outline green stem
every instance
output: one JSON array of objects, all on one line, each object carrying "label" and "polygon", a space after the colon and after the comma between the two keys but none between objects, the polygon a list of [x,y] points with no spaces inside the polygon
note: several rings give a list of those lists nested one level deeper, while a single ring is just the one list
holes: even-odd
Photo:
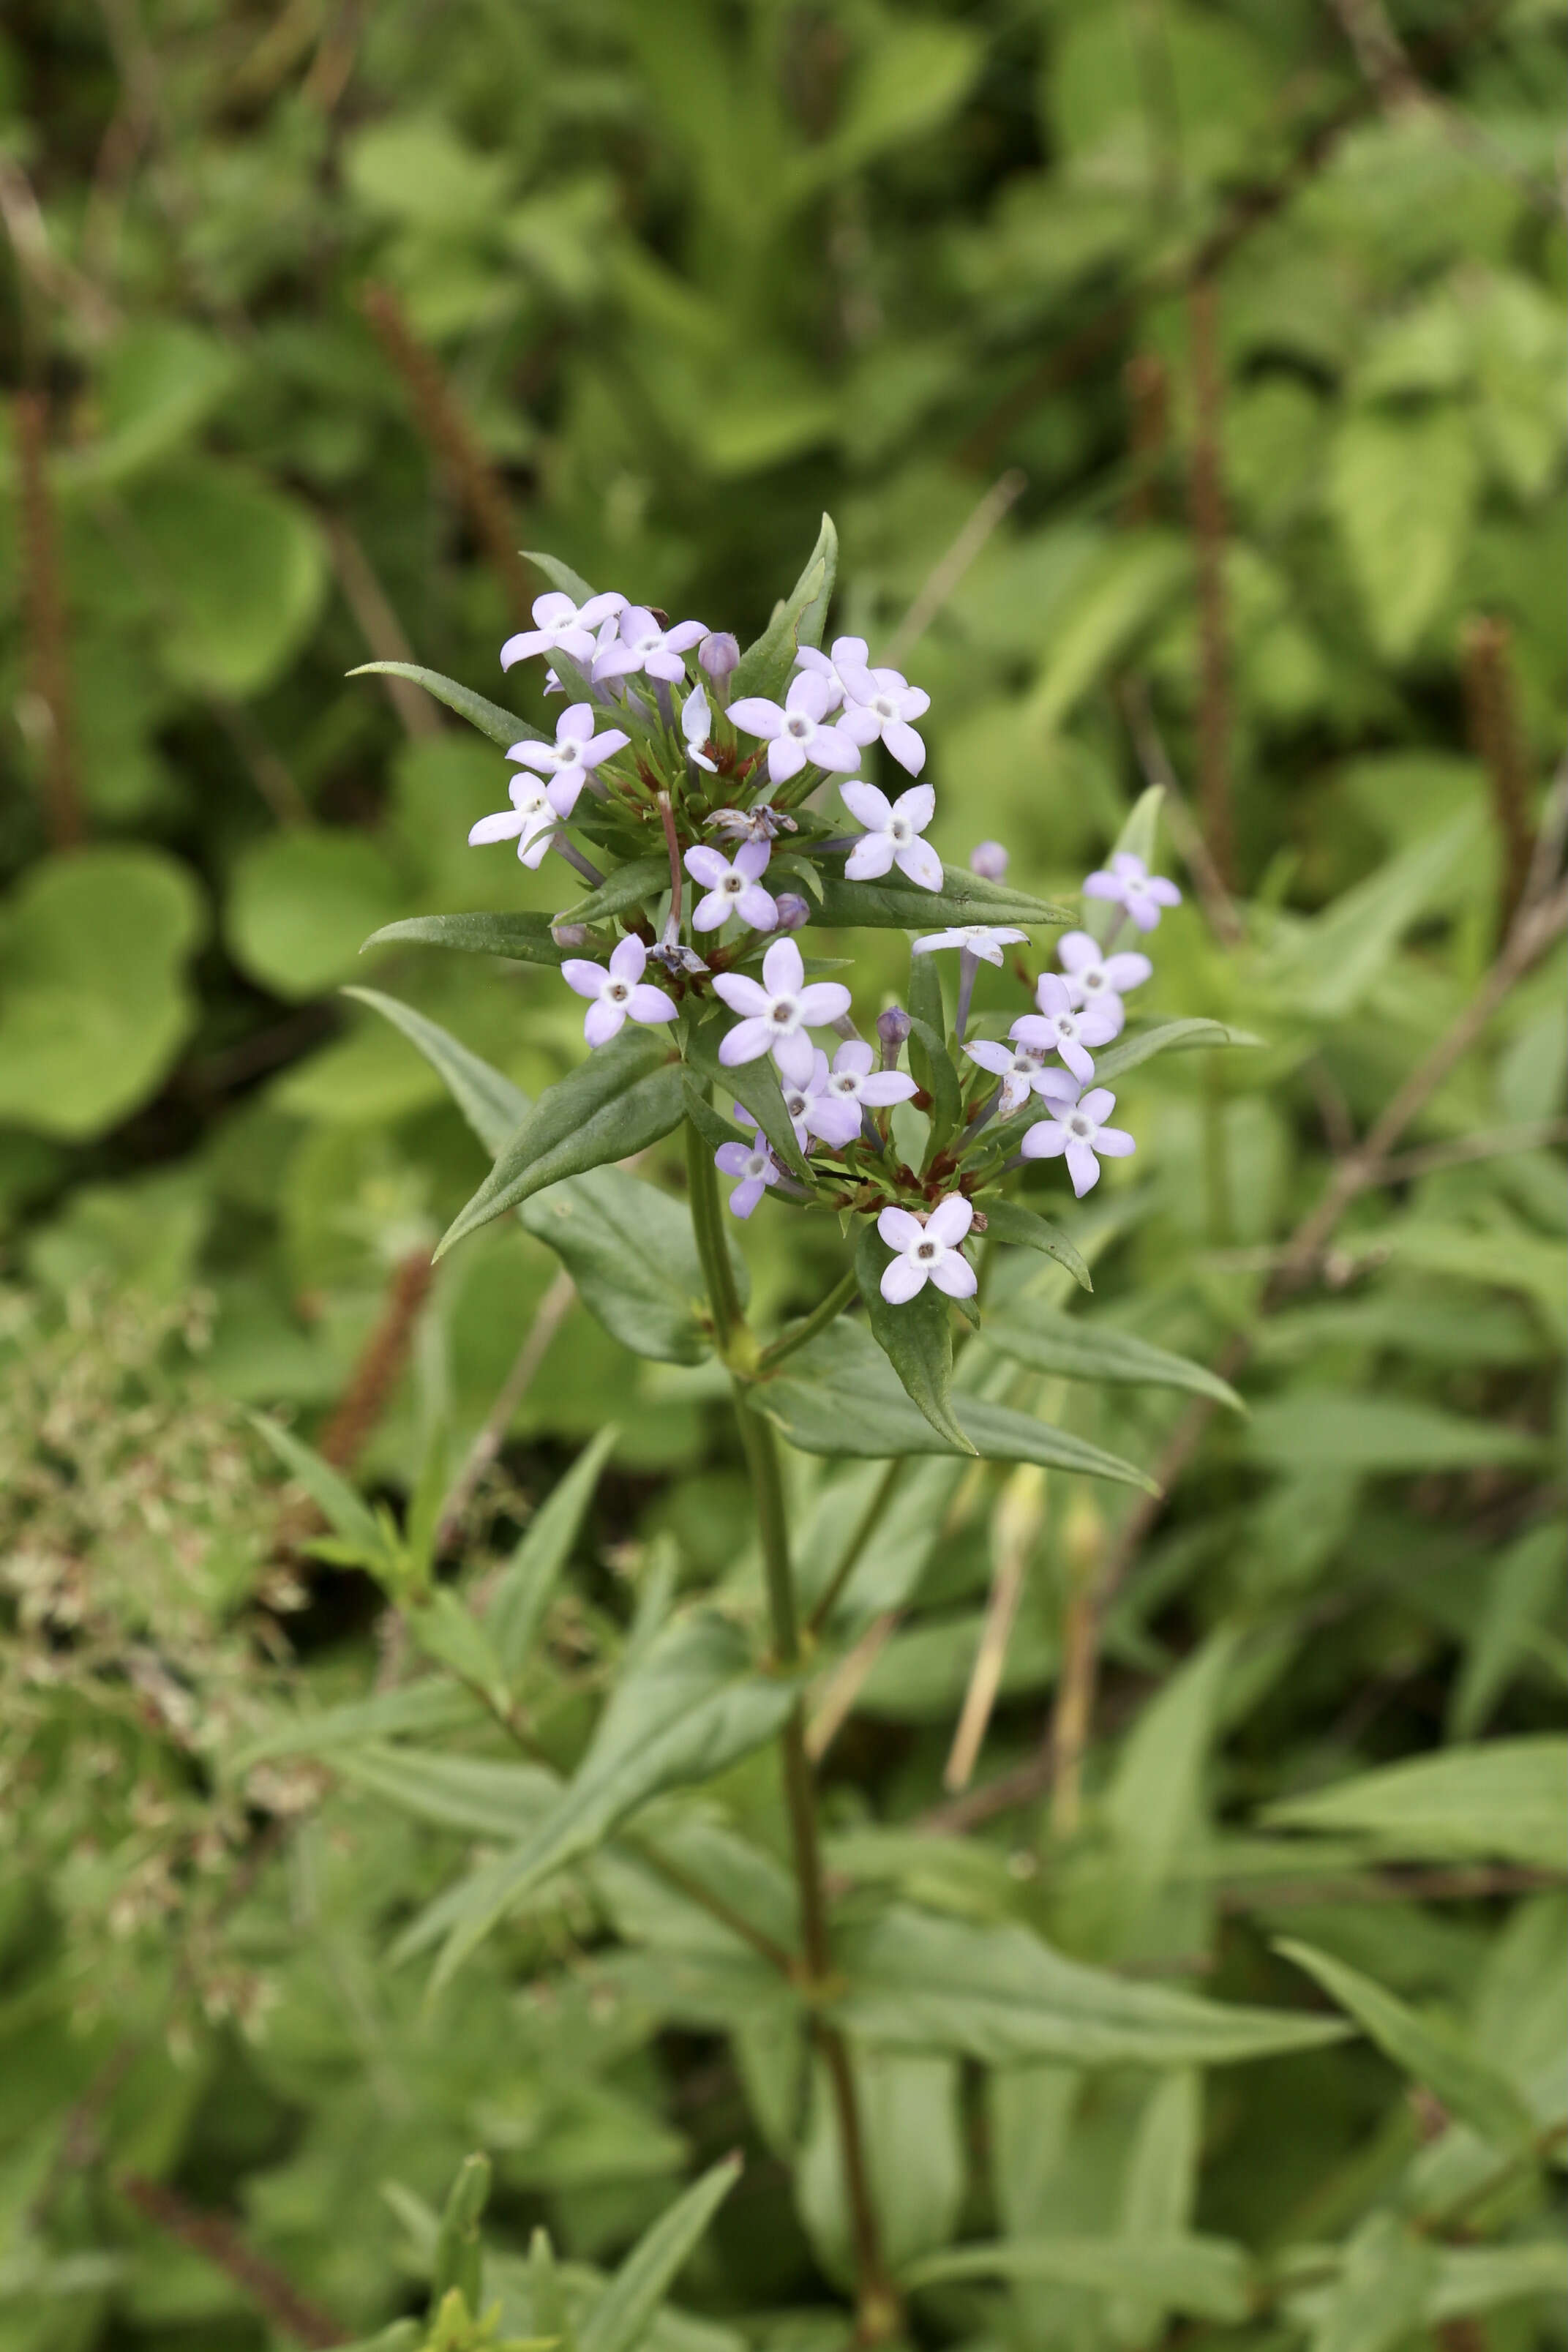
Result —
[{"label": "green stem", "polygon": [[724,1231],[714,1164],[708,1148],[695,1126],[688,1121],[686,1128],[689,1202],[697,1252],[703,1268],[718,1353],[727,1362],[737,1337],[745,1329],[745,1319]]},{"label": "green stem", "polygon": [[893,1494],[904,1456],[892,1460],[874,1490],[808,1619],[808,1634],[817,1636],[827,1623]]},{"label": "green stem", "polygon": [[856,1295],[858,1287],[856,1274],[851,1268],[807,1317],[790,1327],[762,1350],[758,1370],[768,1372],[831,1324]]}]

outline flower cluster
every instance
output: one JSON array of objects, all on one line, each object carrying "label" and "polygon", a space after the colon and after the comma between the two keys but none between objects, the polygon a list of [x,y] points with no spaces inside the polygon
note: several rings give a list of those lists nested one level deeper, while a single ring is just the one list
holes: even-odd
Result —
[{"label": "flower cluster", "polygon": [[[892,1255],[880,1283],[890,1304],[909,1302],[929,1283],[954,1298],[973,1295],[977,1278],[963,1250],[976,1216],[973,1194],[1023,1162],[1059,1156],[1079,1197],[1098,1181],[1101,1159],[1132,1153],[1134,1138],[1110,1123],[1115,1097],[1095,1079],[1095,1057],[1124,1027],[1126,997],[1152,976],[1147,954],[1115,942],[1125,924],[1147,936],[1181,894],[1127,849],[1083,881],[1083,898],[1107,910],[1058,941],[1058,970],[1032,977],[1018,959],[1030,935],[1013,924],[954,921],[913,941],[915,956],[956,951],[959,968],[952,1052],[929,1026],[892,1007],[876,1022],[877,1048],[855,1029],[850,987],[812,969],[792,935],[810,922],[829,862],[841,858],[842,882],[946,894],[944,914],[1003,881],[1009,856],[995,841],[973,851],[974,881],[958,889],[925,837],[936,810],[933,788],[917,781],[891,796],[858,771],[873,745],[913,779],[923,774],[927,696],[852,636],[797,649],[792,671],[744,669],[736,638],[609,593],[574,597],[561,589],[538,598],[529,628],[502,647],[503,667],[537,656],[549,663],[547,688],[569,697],[550,741],[532,737],[511,745],[510,806],[475,824],[471,843],[513,839],[530,867],[554,847],[581,872],[591,894],[556,930],[562,944],[589,945],[601,877],[586,852],[599,845],[669,880],[643,888],[644,912],[615,896],[622,936],[605,939],[602,961],[573,953],[561,962],[562,979],[587,1001],[585,1041],[602,1047],[630,1024],[667,1024],[721,1005],[733,1019],[716,1043],[718,1064],[737,1073],[771,1063],[775,1077],[734,1105],[737,1129],[714,1150],[736,1217],[749,1218],[768,1190],[873,1217]],[[1004,970],[1011,958],[1033,1000],[1003,1037],[967,1034],[979,966]],[[817,804],[833,790],[860,832],[839,835]],[[892,1113],[901,1105],[930,1116],[894,1137]],[[872,919],[900,919],[883,901]]]}]

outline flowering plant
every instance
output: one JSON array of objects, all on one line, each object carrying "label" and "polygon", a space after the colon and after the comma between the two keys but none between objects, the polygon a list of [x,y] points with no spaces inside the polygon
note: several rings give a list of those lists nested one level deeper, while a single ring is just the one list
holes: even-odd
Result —
[{"label": "flowering plant", "polygon": [[[826,519],[810,562],[754,646],[599,591],[551,559],[534,557],[554,584],[501,659],[543,659],[565,704],[551,741],[454,680],[398,666],[497,741],[515,766],[509,807],[473,826],[476,847],[510,840],[530,867],[556,854],[587,886],[552,919],[528,913],[420,917],[376,933],[549,965],[585,1003],[585,1058],[535,1102],[410,1006],[361,990],[439,1069],[495,1163],[444,1238],[443,1250],[511,1211],[559,1254],[591,1313],[642,1355],[688,1363],[714,1355],[729,1376],[752,1492],[771,1644],[760,1661],[711,1606],[678,1617],[648,1654],[656,1702],[635,1675],[612,1701],[576,1779],[524,1846],[439,1900],[403,1940],[407,1951],[438,1944],[448,1974],[522,1895],[664,1789],[705,1780],[765,1740],[779,1741],[797,1884],[799,1955],[767,1949],[819,2008],[815,2032],[834,2103],[863,2336],[893,2326],[849,2059],[826,2007],[836,1968],[799,1679],[909,1455],[966,1455],[1154,1487],[1143,1468],[1014,1403],[1021,1366],[1051,1370],[1056,1338],[1017,1313],[981,1318],[988,1295],[1013,1301],[1038,1252],[1091,1287],[1075,1242],[1033,1203],[1056,1159],[1079,1199],[1135,1140],[1114,1118],[1118,1076],[1168,1047],[1231,1043],[1235,1034],[1208,1020],[1130,1025],[1125,998],[1152,976],[1145,940],[1180,892],[1151,870],[1160,792],[1137,803],[1105,871],[1087,877],[1082,920],[1011,886],[1001,845],[980,844],[967,870],[946,867],[925,838],[936,796],[924,781],[888,794],[864,772],[876,743],[909,776],[924,772],[926,695],[848,635],[821,646],[835,578],[836,536]],[[768,1338],[753,1330],[736,1228],[764,1203],[832,1214],[850,1245],[841,1275],[811,1310]],[[830,1567],[793,1558],[779,1436],[803,1453],[887,1462],[888,1474]],[[851,967],[810,954],[811,929],[904,930],[912,940],[905,1004],[857,1005]],[[685,1207],[627,1164],[678,1129],[686,1139]],[[1021,1008],[1006,1026],[973,1004],[980,965],[1017,976]],[[1146,1349],[1157,1377],[1233,1399],[1199,1367]],[[1032,967],[1038,934],[1056,934],[1056,971]],[[952,1018],[941,985],[947,955],[956,958]],[[633,1717],[642,1726],[635,1769],[622,1752]]]}]

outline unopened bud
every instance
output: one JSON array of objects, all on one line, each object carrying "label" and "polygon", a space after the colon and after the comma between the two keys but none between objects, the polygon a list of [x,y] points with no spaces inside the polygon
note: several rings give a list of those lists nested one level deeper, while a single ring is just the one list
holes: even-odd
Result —
[{"label": "unopened bud", "polygon": [[798,930],[809,924],[811,910],[806,899],[798,894],[787,892],[779,895],[776,899],[777,918],[777,929],[786,932]]},{"label": "unopened bud", "polygon": [[999,882],[1006,875],[1009,862],[1009,852],[1000,843],[988,840],[977,845],[970,854],[969,864],[971,870],[981,878]]},{"label": "unopened bud", "polygon": [[884,1068],[892,1068],[896,1062],[899,1053],[910,1035],[912,1024],[908,1013],[896,1005],[888,1008],[880,1014],[875,1024],[877,1034],[882,1045]]},{"label": "unopened bud", "polygon": [[559,923],[550,925],[551,939],[559,949],[576,951],[588,944],[590,934],[588,927],[578,923]]},{"label": "unopened bud", "polygon": [[697,652],[698,662],[705,672],[716,682],[727,678],[738,666],[740,653],[737,637],[732,633],[707,634],[701,641]]}]

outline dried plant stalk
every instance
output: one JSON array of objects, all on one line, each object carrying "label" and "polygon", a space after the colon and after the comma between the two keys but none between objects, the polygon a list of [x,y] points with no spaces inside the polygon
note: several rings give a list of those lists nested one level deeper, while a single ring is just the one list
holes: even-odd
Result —
[{"label": "dried plant stalk", "polygon": [[1519,719],[1510,625],[1499,616],[1477,615],[1466,622],[1462,641],[1462,667],[1470,738],[1474,750],[1485,766],[1502,855],[1499,913],[1499,933],[1506,935],[1528,887],[1533,853],[1533,833],[1529,808],[1528,759]]}]

